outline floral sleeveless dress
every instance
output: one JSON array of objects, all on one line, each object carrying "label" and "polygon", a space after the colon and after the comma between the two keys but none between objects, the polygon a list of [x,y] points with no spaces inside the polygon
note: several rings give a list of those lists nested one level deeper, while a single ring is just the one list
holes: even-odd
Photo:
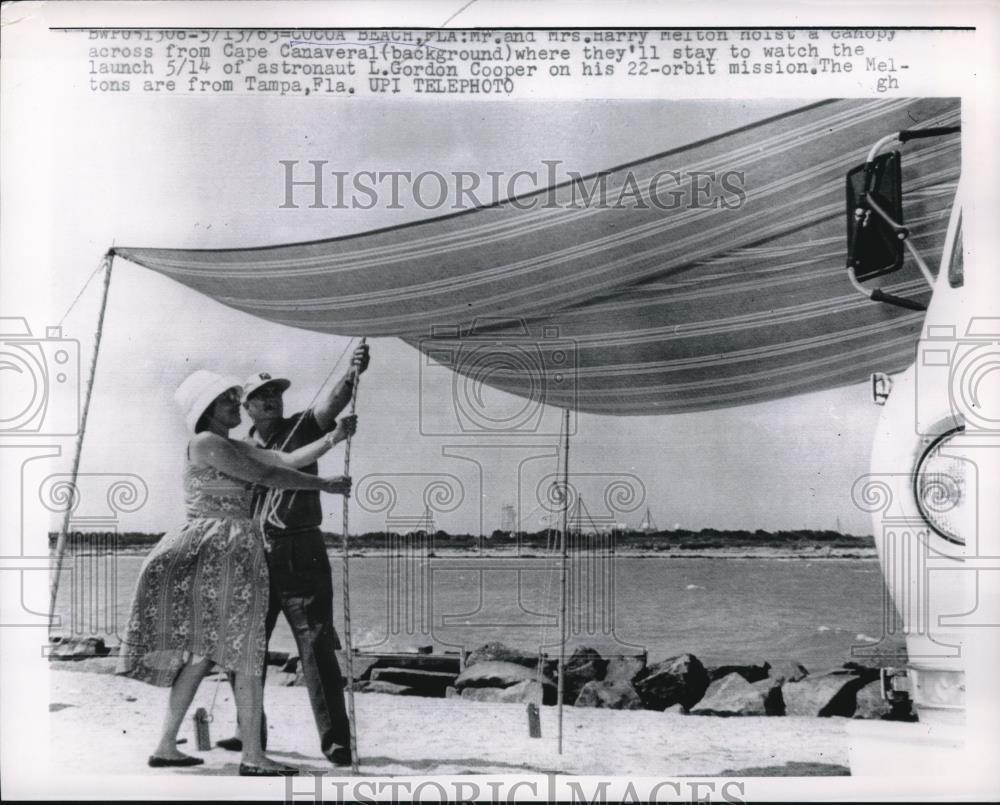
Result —
[{"label": "floral sleeveless dress", "polygon": [[262,674],[266,651],[265,622],[268,607],[269,583],[263,542],[257,522],[251,516],[251,486],[211,467],[197,466],[189,462],[185,467],[184,482],[187,522],[178,530],[164,535],[145,560],[139,575],[121,648],[117,673],[160,686],[170,686],[190,656],[207,657],[222,669],[251,674]]}]

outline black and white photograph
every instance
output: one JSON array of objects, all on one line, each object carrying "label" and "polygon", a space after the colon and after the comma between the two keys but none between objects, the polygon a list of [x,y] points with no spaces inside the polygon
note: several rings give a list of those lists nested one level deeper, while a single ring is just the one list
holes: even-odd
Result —
[{"label": "black and white photograph", "polygon": [[281,799],[288,801],[990,801],[999,795],[1000,657],[1000,331],[997,6],[915,3],[893,10],[786,3],[752,9],[722,4],[471,3],[6,3],[0,66],[0,495],[0,779],[10,799]]}]

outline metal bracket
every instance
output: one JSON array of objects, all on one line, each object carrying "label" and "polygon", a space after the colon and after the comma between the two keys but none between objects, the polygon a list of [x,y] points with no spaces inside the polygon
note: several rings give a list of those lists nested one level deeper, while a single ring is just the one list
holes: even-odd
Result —
[{"label": "metal bracket", "polygon": [[[911,241],[909,229],[891,218],[867,193],[858,200],[863,205],[856,209],[855,216],[861,218],[869,215],[873,210],[887,224],[902,242],[916,263],[928,285],[933,288],[935,278],[928,265]],[[867,157],[866,165],[871,165],[880,151],[888,145],[905,143],[911,140],[945,135],[960,131],[960,127],[931,128],[896,132],[879,139],[872,147]],[[867,298],[873,301],[885,303],[912,310],[925,311],[927,306],[909,299],[886,293],[880,289],[868,290],[855,277],[853,265],[848,265],[849,279],[854,287]]]}]

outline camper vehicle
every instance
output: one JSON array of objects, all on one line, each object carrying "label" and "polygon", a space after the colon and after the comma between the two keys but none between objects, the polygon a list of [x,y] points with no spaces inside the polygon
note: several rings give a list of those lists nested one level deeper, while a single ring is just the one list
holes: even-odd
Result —
[{"label": "camper vehicle", "polygon": [[851,766],[854,774],[953,774],[963,761],[967,685],[977,668],[977,653],[996,603],[989,557],[999,556],[996,541],[997,450],[1000,446],[1000,422],[997,417],[1000,353],[1000,318],[988,275],[963,252],[963,186],[960,179],[951,209],[939,266],[935,274],[912,243],[901,216],[905,188],[901,180],[901,152],[878,153],[888,145],[954,133],[953,128],[897,133],[875,143],[865,164],[847,175],[848,269],[855,286],[877,303],[922,308],[921,303],[870,287],[902,266],[907,249],[933,289],[912,364],[898,376],[873,375],[873,402],[884,405],[873,445],[870,473],[855,484],[854,501],[872,513],[872,526],[887,594],[883,639],[905,636],[906,668],[883,671],[883,694],[889,698],[910,695],[919,722],[853,722],[850,731]]}]

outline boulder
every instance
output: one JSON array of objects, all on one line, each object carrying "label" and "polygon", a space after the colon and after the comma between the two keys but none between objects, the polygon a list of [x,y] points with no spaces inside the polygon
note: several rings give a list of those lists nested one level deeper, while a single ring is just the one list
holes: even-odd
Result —
[{"label": "boulder", "polygon": [[851,661],[843,663],[842,668],[846,670],[862,679],[866,685],[871,682],[876,680],[880,680],[881,675],[881,671],[879,667],[873,667],[862,665],[856,662]]},{"label": "boulder", "polygon": [[460,690],[469,687],[508,687],[523,681],[536,680],[537,672],[520,664],[504,661],[482,660],[464,670],[454,681],[454,686]]},{"label": "boulder", "polygon": [[531,654],[509,647],[500,641],[494,641],[485,644],[469,653],[465,662],[466,668],[479,663],[491,661],[499,661],[518,664],[533,669],[537,668],[539,656],[536,652]]},{"label": "boulder", "polygon": [[638,693],[628,682],[620,680],[588,681],[582,688],[575,701],[575,706],[580,707],[633,710],[642,709],[643,705]]},{"label": "boulder", "polygon": [[679,704],[675,704],[668,707],[662,712],[679,715],[686,715],[690,713],[683,705]]},{"label": "boulder", "polygon": [[[519,664],[499,661],[481,661],[472,667],[468,667],[454,682],[454,687],[463,692],[468,688],[507,688],[522,682],[538,680],[537,672]],[[543,691],[543,701],[546,705],[555,703],[557,698],[557,687],[555,682],[543,676],[541,680]]]},{"label": "boulder", "polygon": [[768,676],[780,684],[788,682],[797,682],[808,676],[809,672],[801,663],[791,660],[782,660],[772,663],[768,663],[769,667]]},{"label": "boulder", "polygon": [[846,671],[834,671],[822,674],[809,676],[796,682],[791,682],[782,686],[782,695],[787,715],[828,717],[833,716],[851,717],[855,712],[857,691],[866,684],[863,678]]},{"label": "boulder", "polygon": [[622,655],[609,658],[604,677],[608,681],[615,680],[631,683],[636,676],[646,669],[646,655]]},{"label": "boulder", "polygon": [[52,660],[80,660],[97,657],[105,657],[111,654],[111,649],[105,645],[103,638],[93,637],[62,637],[59,641],[53,641],[48,657]]},{"label": "boulder", "polygon": [[[370,679],[370,673],[372,668],[377,667],[378,662],[377,658],[362,654],[355,654],[352,658],[352,668],[355,681]],[[340,667],[346,680],[346,656],[344,652],[337,650],[336,655]],[[301,673],[301,662],[297,671]]]},{"label": "boulder", "polygon": [[453,686],[449,686],[446,690],[445,694],[445,698],[451,699],[452,698],[459,698],[461,695],[459,691]]},{"label": "boulder", "polygon": [[852,718],[861,719],[880,719],[887,718],[892,712],[892,706],[890,702],[882,697],[881,681],[874,681],[866,685],[856,692],[856,708]]},{"label": "boulder", "polygon": [[754,685],[736,671],[711,683],[702,699],[689,711],[694,715],[749,716],[759,716],[766,715],[765,700],[767,693]]},{"label": "boulder", "polygon": [[463,689],[461,693],[461,698],[476,701],[507,703],[534,703],[541,706],[544,696],[543,685],[535,680],[520,682],[507,688],[479,688],[471,687]]},{"label": "boulder", "polygon": [[416,647],[410,652],[391,652],[356,655],[355,660],[355,667],[360,661],[369,663],[371,668],[399,668],[426,671],[459,673],[461,664],[459,654],[446,652],[440,653],[429,653],[419,650],[424,647]]},{"label": "boulder", "polygon": [[771,678],[767,678],[753,683],[753,687],[757,689],[763,697],[765,710],[765,714],[769,716],[785,716],[786,710],[782,694],[782,684]]},{"label": "boulder", "polygon": [[701,699],[709,685],[708,675],[703,665],[693,654],[683,654],[663,661],[648,667],[634,679],[633,685],[647,709],[661,710],[678,703],[689,709]]},{"label": "boulder", "polygon": [[390,668],[373,668],[370,677],[372,681],[382,681],[413,688],[424,695],[441,697],[445,695],[445,690],[456,680],[456,674],[452,673],[388,667]]},{"label": "boulder", "polygon": [[[270,684],[272,679],[274,680],[273,684],[289,687],[304,687],[306,683],[300,666],[295,673],[284,673],[268,674],[266,678],[266,683]],[[354,685],[358,684],[357,679]],[[346,679],[344,685],[346,686]]]},{"label": "boulder", "polygon": [[736,673],[749,683],[757,682],[768,678],[771,665],[766,661],[754,664],[732,664],[708,667],[706,668],[711,682],[722,679],[731,674]]},{"label": "boulder", "polygon": [[564,701],[569,702],[575,701],[581,690],[588,682],[604,680],[608,664],[597,651],[591,648],[581,647],[576,649],[566,663],[564,675],[564,682],[565,688]]},{"label": "boulder", "polygon": [[384,681],[374,680],[363,681],[355,682],[354,687],[356,692],[373,693],[381,693],[395,695],[418,695],[414,689],[407,686]]}]

